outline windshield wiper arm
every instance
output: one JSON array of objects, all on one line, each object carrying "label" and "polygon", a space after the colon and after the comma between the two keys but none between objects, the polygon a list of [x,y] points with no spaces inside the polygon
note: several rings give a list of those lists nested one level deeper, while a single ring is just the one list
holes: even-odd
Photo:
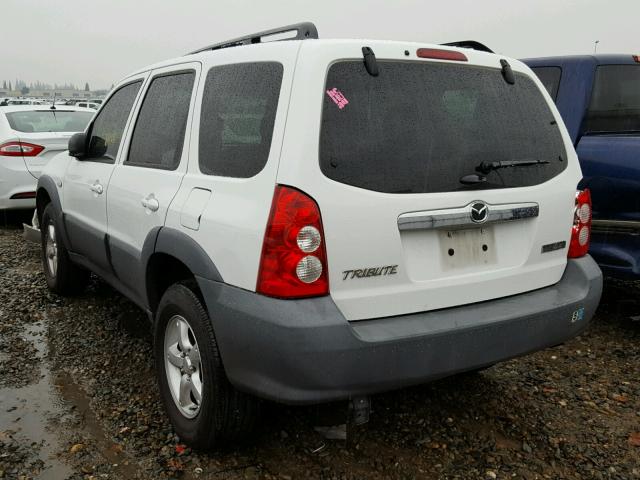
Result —
[{"label": "windshield wiper arm", "polygon": [[465,175],[459,179],[460,183],[467,185],[472,185],[482,183],[487,181],[487,175],[492,171],[504,168],[538,165],[541,164],[548,164],[551,162],[547,160],[512,160],[510,161],[483,162],[474,168],[478,174]]},{"label": "windshield wiper arm", "polygon": [[547,160],[539,160],[513,160],[505,161],[487,162],[483,161],[483,162],[474,168],[478,172],[486,175],[492,171],[504,168],[527,166],[537,165],[542,164],[547,164],[551,163]]}]

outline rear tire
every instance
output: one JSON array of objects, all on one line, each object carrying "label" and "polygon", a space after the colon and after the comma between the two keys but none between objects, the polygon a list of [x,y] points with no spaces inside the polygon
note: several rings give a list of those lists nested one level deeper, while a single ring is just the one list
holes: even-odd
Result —
[{"label": "rear tire", "polygon": [[246,438],[254,429],[260,408],[259,400],[236,390],[230,383],[226,376],[211,321],[197,293],[196,284],[178,283],[168,288],[160,302],[156,316],[154,332],[154,354],[159,387],[166,410],[177,434],[186,443],[195,448],[206,450],[230,442],[237,442]]},{"label": "rear tire", "polygon": [[41,223],[41,247],[43,268],[48,287],[53,292],[63,296],[68,296],[81,293],[88,284],[90,273],[72,262],[60,234],[59,224],[53,204],[48,204],[44,210]]}]

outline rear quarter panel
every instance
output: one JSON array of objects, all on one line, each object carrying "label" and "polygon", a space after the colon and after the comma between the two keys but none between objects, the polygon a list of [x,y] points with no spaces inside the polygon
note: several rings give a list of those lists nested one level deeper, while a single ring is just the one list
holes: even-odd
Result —
[{"label": "rear quarter panel", "polygon": [[[251,291],[255,291],[265,229],[269,214],[278,171],[281,146],[287,120],[289,100],[299,46],[299,41],[290,41],[239,48],[233,48],[200,54],[193,57],[202,62],[202,72],[197,94],[190,139],[187,174],[183,177],[181,186],[168,211],[165,225],[180,231],[192,238],[205,250],[214,263],[224,282]],[[283,74],[269,156],[264,168],[252,178],[237,178],[201,174],[199,164],[199,138],[209,132],[200,131],[201,106],[207,75],[212,67],[250,62],[277,62],[283,65]],[[186,217],[197,218],[189,199],[195,188],[211,192],[209,199],[202,207],[197,230],[189,227],[191,222],[185,222]]]}]

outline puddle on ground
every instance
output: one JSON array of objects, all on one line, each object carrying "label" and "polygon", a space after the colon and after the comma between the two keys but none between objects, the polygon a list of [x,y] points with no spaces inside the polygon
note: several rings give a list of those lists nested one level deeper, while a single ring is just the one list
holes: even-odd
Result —
[{"label": "puddle on ground", "polygon": [[36,479],[65,479],[74,473],[72,468],[59,458],[60,452],[66,452],[67,446],[60,431],[67,419],[72,422],[76,414],[82,422],[77,431],[84,434],[105,461],[112,465],[112,471],[123,478],[134,478],[139,471],[125,453],[110,441],[98,422],[95,414],[91,409],[87,395],[68,375],[51,371],[47,364],[48,345],[47,340],[47,325],[46,320],[28,325],[22,337],[36,347],[40,368],[37,382],[20,388],[0,387],[0,431],[10,432],[14,439],[24,445],[41,445],[33,451],[45,465]]},{"label": "puddle on ground", "polygon": [[113,466],[113,470],[121,474],[123,478],[129,479],[134,478],[137,472],[137,468],[131,462],[127,455],[123,453],[120,446],[110,442],[104,430],[98,422],[95,414],[89,404],[89,398],[81,388],[75,383],[69,380],[66,376],[58,375],[56,378],[56,385],[65,401],[69,402],[75,406],[76,412],[80,417],[82,421],[82,428],[86,434],[90,436],[91,441],[105,460]]},{"label": "puddle on ground", "polygon": [[23,338],[36,346],[38,358],[41,359],[38,380],[34,383],[20,388],[0,387],[0,431],[11,432],[13,437],[22,444],[29,445],[33,443],[42,444],[37,454],[46,466],[37,478],[66,478],[73,473],[72,469],[56,457],[63,447],[60,443],[60,437],[54,428],[48,428],[52,419],[64,417],[65,413],[60,399],[54,390],[51,373],[44,364],[46,352],[46,327],[44,322],[29,324]]}]

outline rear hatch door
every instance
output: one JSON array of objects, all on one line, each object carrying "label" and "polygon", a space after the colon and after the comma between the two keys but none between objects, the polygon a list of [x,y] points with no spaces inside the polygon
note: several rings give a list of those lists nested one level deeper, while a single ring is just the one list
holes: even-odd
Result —
[{"label": "rear hatch door", "polygon": [[[525,66],[514,60],[515,84],[506,83],[497,56],[465,50],[468,62],[447,62],[415,58],[416,47],[374,43],[379,75],[367,73],[360,51],[342,43],[326,49],[303,45],[310,55],[301,55],[288,125],[287,137],[278,177],[279,183],[291,184],[311,195],[320,205],[326,241],[331,296],[347,319],[356,320],[399,315],[490,300],[540,288],[558,282],[565,268],[579,168],[571,143],[552,102]],[[322,95],[317,111],[310,112],[301,92],[312,83]],[[477,171],[482,162],[515,162],[515,166]],[[319,152],[308,162],[299,161],[313,151]],[[322,84],[314,83],[313,76],[327,80]],[[305,107],[298,111],[298,101]]]}]

